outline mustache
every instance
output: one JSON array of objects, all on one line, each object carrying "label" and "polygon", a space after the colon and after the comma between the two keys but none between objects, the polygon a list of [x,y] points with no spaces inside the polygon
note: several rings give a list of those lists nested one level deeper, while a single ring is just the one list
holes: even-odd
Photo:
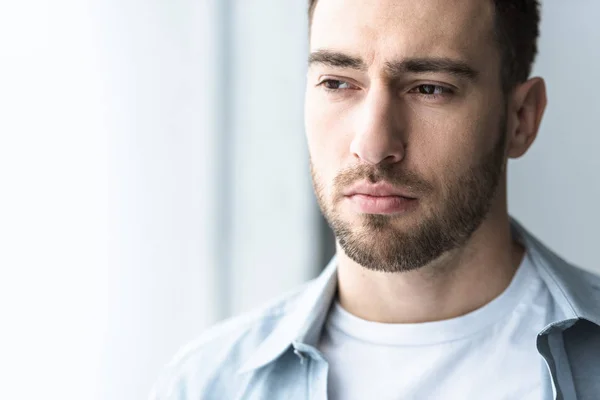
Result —
[{"label": "mustache", "polygon": [[344,188],[358,181],[365,180],[373,184],[377,183],[382,181],[394,186],[408,188],[412,192],[422,194],[433,190],[432,185],[415,173],[411,171],[397,169],[392,166],[382,166],[358,165],[358,166],[347,168],[340,172],[335,178],[333,184],[334,190],[336,197],[340,196]]}]

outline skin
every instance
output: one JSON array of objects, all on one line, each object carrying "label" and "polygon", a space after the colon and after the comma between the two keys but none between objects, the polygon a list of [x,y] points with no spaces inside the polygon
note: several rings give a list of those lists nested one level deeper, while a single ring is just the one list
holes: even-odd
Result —
[{"label": "skin", "polygon": [[[508,94],[502,90],[500,77],[501,59],[493,34],[494,7],[492,1],[468,0],[319,0],[312,20],[310,42],[311,61],[307,78],[305,121],[314,184],[321,207],[326,215],[335,216],[355,233],[364,233],[366,248],[383,254],[391,232],[406,234],[418,230],[426,219],[441,213],[451,196],[450,187],[469,171],[478,169],[501,143],[503,153],[499,181],[483,219],[469,237],[425,264],[393,273],[378,271],[375,265],[361,265],[346,254],[338,239],[338,295],[341,305],[356,316],[371,321],[390,323],[413,323],[442,320],[464,315],[488,303],[506,289],[523,257],[524,249],[511,239],[506,194],[506,159],[521,157],[535,140],[546,104],[545,83],[540,77],[516,85]],[[356,212],[339,194],[339,178],[345,171],[378,170],[382,168],[394,174],[411,177],[403,187],[413,190],[418,200],[417,207],[409,212],[385,217],[389,231],[377,231],[364,222],[370,217]],[[444,60],[443,67],[433,71],[430,64],[424,72],[407,65],[406,60]],[[332,54],[346,57],[340,63]]]}]

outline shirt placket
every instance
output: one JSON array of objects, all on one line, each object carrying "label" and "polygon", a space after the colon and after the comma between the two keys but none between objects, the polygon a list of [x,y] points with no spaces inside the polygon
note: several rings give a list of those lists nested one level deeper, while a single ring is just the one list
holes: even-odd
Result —
[{"label": "shirt placket", "polygon": [[327,400],[327,382],[329,365],[322,353],[312,346],[301,343],[293,342],[294,352],[299,358],[301,363],[307,363],[308,376],[307,389],[311,400]]}]

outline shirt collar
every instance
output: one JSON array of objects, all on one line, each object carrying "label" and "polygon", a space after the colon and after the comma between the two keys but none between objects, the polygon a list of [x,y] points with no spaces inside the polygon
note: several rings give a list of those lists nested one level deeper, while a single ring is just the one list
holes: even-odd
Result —
[{"label": "shirt collar", "polygon": [[[301,343],[316,346],[323,326],[337,289],[337,258],[333,257],[329,264],[317,279],[310,283],[308,287],[295,302],[296,308],[283,316],[273,331],[261,344],[238,372],[242,373],[257,369],[271,362],[280,356],[294,343]],[[565,317],[564,322],[586,319],[600,326],[600,278],[590,273],[569,265],[535,238],[516,219],[511,219],[511,231],[522,243],[530,254],[539,273]]]},{"label": "shirt collar", "polygon": [[321,331],[337,289],[337,258],[333,257],[329,264],[317,279],[310,283],[307,289],[295,300],[296,308],[284,315],[273,331],[260,345],[239,371],[241,373],[260,368],[277,358],[282,354],[295,342],[316,346],[320,337]]},{"label": "shirt collar", "polygon": [[517,220],[511,218],[511,227],[513,234],[520,239],[530,254],[540,276],[545,283],[564,316],[564,321],[555,321],[552,325],[557,323],[571,321],[570,324],[563,324],[564,329],[579,319],[584,319],[600,326],[600,277],[569,264],[543,244],[523,227]]}]

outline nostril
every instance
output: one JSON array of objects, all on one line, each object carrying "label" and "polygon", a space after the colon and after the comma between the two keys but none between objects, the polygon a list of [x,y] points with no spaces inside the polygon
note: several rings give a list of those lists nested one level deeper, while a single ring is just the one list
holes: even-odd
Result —
[{"label": "nostril", "polygon": [[381,161],[381,164],[387,164],[387,165],[396,163],[400,161],[401,159],[399,156],[395,155],[389,155]]}]

